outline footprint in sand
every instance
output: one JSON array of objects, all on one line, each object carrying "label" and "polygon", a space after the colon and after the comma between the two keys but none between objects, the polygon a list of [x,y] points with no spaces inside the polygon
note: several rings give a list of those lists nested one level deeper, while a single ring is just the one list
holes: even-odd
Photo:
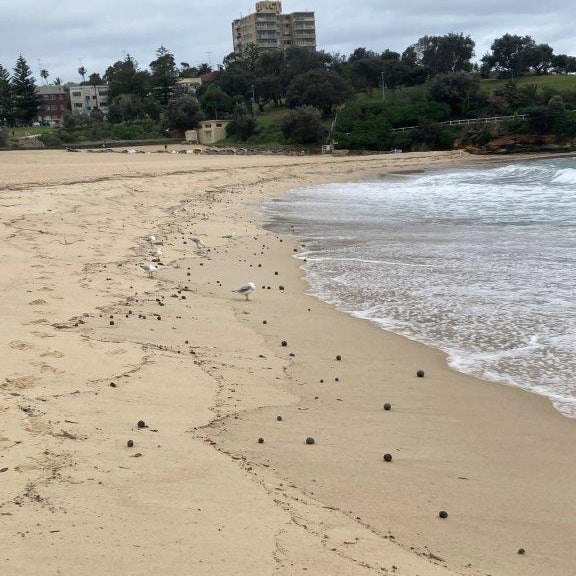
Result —
[{"label": "footprint in sand", "polygon": [[62,374],[65,372],[63,371],[43,362],[33,362],[30,364],[39,368],[41,372],[45,373],[48,372],[54,374]]},{"label": "footprint in sand", "polygon": [[52,434],[52,428],[49,423],[46,422],[35,416],[26,418],[24,425],[24,429],[31,434],[36,435],[47,435]]},{"label": "footprint in sand", "polygon": [[28,375],[15,375],[17,376],[5,377],[4,382],[0,384],[0,388],[4,390],[21,390],[35,386],[39,384],[39,381],[36,377]]},{"label": "footprint in sand", "polygon": [[61,358],[65,357],[63,353],[57,350],[48,350],[48,351],[41,354],[40,353],[40,357],[46,357]]},{"label": "footprint in sand", "polygon": [[128,353],[126,349],[114,349],[114,350],[107,352],[106,355],[111,356],[124,354]]},{"label": "footprint in sand", "polygon": [[31,321],[27,324],[48,324],[49,322],[50,321],[44,318],[42,318],[32,321]]},{"label": "footprint in sand", "polygon": [[26,342],[20,341],[13,341],[8,345],[11,349],[23,351],[32,349],[35,347],[31,344]]}]

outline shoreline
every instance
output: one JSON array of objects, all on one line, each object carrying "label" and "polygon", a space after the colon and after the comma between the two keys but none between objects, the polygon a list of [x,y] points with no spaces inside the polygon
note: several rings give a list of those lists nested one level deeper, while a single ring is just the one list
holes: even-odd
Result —
[{"label": "shoreline", "polygon": [[[556,411],[565,418],[576,419],[576,412],[566,411],[556,405],[556,403],[573,405],[572,399],[543,389],[539,386],[535,387],[525,386],[521,383],[501,375],[488,376],[475,374],[462,369],[455,365],[458,360],[452,361],[450,352],[444,349],[440,342],[428,342],[415,336],[404,334],[386,326],[385,319],[377,318],[364,318],[362,311],[348,310],[324,299],[319,294],[315,293],[308,276],[306,260],[299,254],[291,255],[298,260],[308,288],[306,292],[321,302],[328,304],[338,311],[353,317],[367,321],[384,331],[390,332],[407,340],[438,350],[444,355],[447,366],[452,370],[466,376],[474,377],[480,381],[493,383],[515,388],[542,397],[550,402]],[[351,180],[351,182],[376,181],[384,182],[398,178],[412,178],[419,175],[432,174],[440,175],[453,170],[462,170],[478,168],[478,164],[464,163],[460,166],[439,167],[429,169],[425,168],[395,172],[388,172],[375,177],[362,178]],[[260,226],[273,233],[281,234],[297,243],[304,242],[305,238],[299,237],[297,233],[290,230],[292,221],[285,219],[279,214],[273,212],[269,217],[260,220]],[[495,164],[500,162],[486,162],[486,169]],[[522,157],[516,161],[520,162],[526,162],[530,160]],[[566,155],[555,155],[550,158],[559,158],[566,157]],[[332,183],[327,183],[312,186],[315,188]],[[534,162],[545,158],[533,158]],[[275,201],[274,197],[265,202]]]},{"label": "shoreline", "polygon": [[[40,565],[94,575],[107,569],[128,574],[165,573],[230,574],[368,574],[375,571],[402,574],[561,574],[575,558],[569,546],[554,540],[556,530],[572,531],[576,465],[563,459],[572,446],[575,428],[540,397],[460,375],[447,367],[440,352],[355,319],[306,294],[306,284],[293,253],[297,240],[262,230],[254,220],[253,203],[304,184],[344,180],[406,164],[461,166],[467,155],[438,153],[329,160],[314,158],[192,158],[186,171],[172,157],[147,165],[143,154],[130,164],[89,157],[96,165],[86,165],[80,153],[48,169],[37,155],[30,155],[25,175],[17,165],[6,168],[1,202],[5,211],[2,255],[6,265],[1,312],[9,329],[0,342],[5,363],[3,424],[0,428],[0,477],[7,491],[0,504],[8,535],[1,549],[8,567],[22,574],[39,574]],[[137,240],[152,231],[162,238],[165,262],[157,280],[148,281],[134,264],[146,249]],[[259,286],[250,303],[231,294],[231,289],[251,279]],[[204,238],[210,251],[191,250],[191,234]],[[451,514],[444,523],[436,517],[440,506]],[[391,465],[381,462],[384,449],[394,454]],[[415,379],[418,367],[427,371],[425,379]],[[130,436],[136,444],[132,451],[124,445]],[[316,438],[314,447],[304,444],[308,435]],[[391,412],[381,410],[387,400],[393,404]],[[139,418],[149,427],[137,428]]]}]

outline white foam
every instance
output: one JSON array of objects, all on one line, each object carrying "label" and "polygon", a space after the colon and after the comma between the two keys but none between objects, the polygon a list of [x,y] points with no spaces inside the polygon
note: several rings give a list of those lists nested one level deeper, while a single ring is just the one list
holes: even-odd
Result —
[{"label": "white foam", "polygon": [[431,174],[404,179],[313,187],[297,192],[272,205],[271,212],[293,224],[298,233],[306,236],[307,251],[295,257],[307,260],[306,272],[313,294],[340,309],[409,338],[443,349],[454,368],[480,377],[515,385],[547,396],[562,413],[576,417],[576,307],[573,287],[576,283],[576,196],[569,185],[576,176],[576,160],[560,160]]}]

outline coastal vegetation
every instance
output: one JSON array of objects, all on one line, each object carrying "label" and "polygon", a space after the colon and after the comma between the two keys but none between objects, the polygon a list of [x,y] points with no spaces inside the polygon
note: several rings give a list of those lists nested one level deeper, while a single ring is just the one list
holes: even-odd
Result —
[{"label": "coastal vegetation", "polygon": [[[484,149],[504,135],[521,135],[524,143],[570,145],[576,134],[576,57],[555,53],[548,44],[537,44],[531,37],[506,34],[494,40],[490,52],[474,63],[474,41],[466,35],[452,33],[442,36],[424,36],[400,53],[389,50],[379,53],[360,46],[348,56],[292,48],[286,51],[261,51],[251,46],[241,54],[230,53],[216,71],[205,63],[195,67],[185,62],[178,65],[172,52],[161,46],[146,70],[129,54],[108,67],[102,75],[81,67],[78,71],[84,85],[109,84],[109,111],[106,117],[96,108],[90,116],[68,114],[60,128],[38,136],[46,145],[53,146],[82,142],[178,137],[205,118],[230,119],[226,144],[254,145],[277,144],[304,146],[332,143],[343,149],[380,151],[392,149],[414,150],[445,149],[461,146]],[[25,58],[20,55],[11,75],[0,63],[0,123],[7,127],[31,125],[38,110],[34,79]],[[182,80],[201,76],[202,85],[192,92]],[[43,70],[42,79],[48,81],[49,71]],[[4,142],[16,134],[3,135]]]}]

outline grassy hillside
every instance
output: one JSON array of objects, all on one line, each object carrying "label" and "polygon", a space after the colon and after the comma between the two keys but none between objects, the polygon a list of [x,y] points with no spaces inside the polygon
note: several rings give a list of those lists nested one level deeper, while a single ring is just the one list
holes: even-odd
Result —
[{"label": "grassy hillside", "polygon": [[[576,75],[548,75],[546,76],[527,76],[519,77],[515,79],[518,85],[527,85],[532,84],[538,86],[540,89],[545,88],[555,89],[561,92],[566,91],[576,90]],[[488,93],[493,93],[496,89],[501,88],[510,80],[507,79],[486,79],[481,81],[481,88]]]}]

